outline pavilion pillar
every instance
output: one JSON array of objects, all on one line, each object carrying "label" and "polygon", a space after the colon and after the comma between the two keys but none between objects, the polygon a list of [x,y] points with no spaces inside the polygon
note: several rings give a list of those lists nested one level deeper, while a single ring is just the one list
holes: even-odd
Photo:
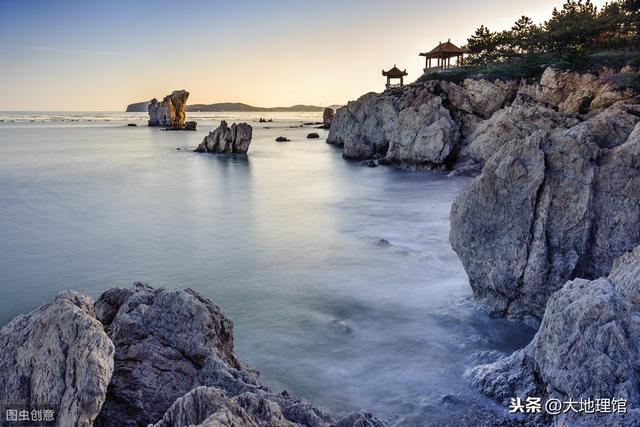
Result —
[{"label": "pavilion pillar", "polygon": [[400,87],[403,87],[403,77],[400,77]]}]

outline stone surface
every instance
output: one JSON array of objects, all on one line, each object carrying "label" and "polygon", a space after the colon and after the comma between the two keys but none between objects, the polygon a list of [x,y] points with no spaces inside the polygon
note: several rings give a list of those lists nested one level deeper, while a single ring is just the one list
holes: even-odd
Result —
[{"label": "stone surface", "polygon": [[157,422],[161,425],[174,425],[172,420],[185,419],[205,425],[241,425],[246,419],[247,425],[272,426],[287,426],[294,423],[315,427],[327,427],[333,424],[331,417],[308,402],[287,393],[275,394],[260,382],[257,373],[237,359],[233,351],[232,322],[224,316],[216,305],[189,289],[179,291],[155,289],[145,283],[135,283],[131,289],[114,288],[104,293],[95,304],[96,314],[103,323],[115,346],[115,369],[104,406],[96,422],[97,426],[120,425],[144,425]]},{"label": "stone surface", "polygon": [[322,127],[325,129],[329,129],[331,126],[332,121],[335,115],[335,112],[332,108],[326,107],[323,112],[323,116]]},{"label": "stone surface", "polygon": [[234,397],[229,397],[222,389],[210,387],[197,387],[174,402],[161,419],[154,427],[194,426],[211,427],[294,427],[298,425],[287,420],[276,403],[250,392],[240,394]]},{"label": "stone surface", "polygon": [[470,381],[483,392],[506,403],[510,398],[532,396],[559,399],[563,401],[592,398],[627,399],[628,413],[599,416],[592,414],[577,414],[571,411],[557,416],[552,420],[539,420],[540,424],[594,426],[630,426],[640,424],[640,378],[638,374],[640,354],[640,257],[640,247],[619,258],[608,276],[593,280],[577,279],[568,282],[551,297],[539,330],[530,345],[494,363],[475,367],[469,373]]},{"label": "stone surface", "polygon": [[31,313],[18,316],[0,330],[0,401],[36,405],[50,405],[55,407],[57,426],[91,426],[102,406],[113,370],[113,360],[114,348],[95,315],[90,298],[75,291],[59,293],[53,302],[43,305]]},{"label": "stone surface", "polygon": [[221,121],[220,127],[210,132],[196,149],[196,152],[226,153],[247,154],[252,138],[252,127],[246,123],[232,124],[230,128],[225,121]]},{"label": "stone surface", "polygon": [[185,109],[187,100],[189,96],[188,92],[184,90],[176,90],[169,95],[165,96],[161,102],[154,98],[150,102],[148,109],[149,117],[148,126],[161,126],[179,128],[184,127],[185,123]]},{"label": "stone surface", "polygon": [[[452,207],[450,241],[467,271],[474,294],[494,312],[534,321],[541,320],[548,297],[568,280],[578,277],[594,278],[609,272],[614,258],[640,244],[640,231],[637,226],[640,215],[640,188],[636,184],[640,178],[640,133],[637,123],[634,131],[629,135],[629,121],[640,122],[640,117],[620,112],[613,114],[605,111],[567,130],[551,132],[540,130],[525,139],[506,142],[488,160],[480,176],[458,196]],[[591,126],[603,120],[607,122],[606,144],[600,131],[602,125]],[[637,107],[628,105],[629,112]]]}]

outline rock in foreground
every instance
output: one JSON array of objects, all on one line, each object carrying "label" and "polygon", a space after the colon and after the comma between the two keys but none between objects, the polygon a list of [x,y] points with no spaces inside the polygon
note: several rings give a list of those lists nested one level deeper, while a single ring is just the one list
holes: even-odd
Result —
[{"label": "rock in foreground", "polygon": [[166,96],[159,103],[157,99],[152,99],[148,107],[149,117],[148,126],[162,126],[173,129],[182,129],[185,125],[185,109],[187,100],[189,96],[189,92],[182,90],[177,90]]},{"label": "rock in foreground", "polygon": [[221,153],[229,153],[246,154],[249,148],[252,138],[252,127],[246,123],[233,123],[231,127],[227,125],[226,121],[222,121],[219,127],[209,133],[195,151],[198,152]]},{"label": "rock in foreground", "polygon": [[102,407],[113,369],[114,346],[103,330],[102,324],[96,319],[91,298],[71,290],[59,294],[52,303],[45,304],[31,313],[18,316],[0,330],[0,401],[47,407],[55,407],[57,426],[91,426]]},{"label": "rock in foreground", "polygon": [[[512,398],[533,396],[564,401],[586,399],[626,399],[627,414],[609,414],[601,415],[569,411],[553,418],[553,425],[564,426],[623,426],[640,425],[640,378],[637,373],[640,355],[640,247],[620,258],[608,276],[594,280],[576,279],[565,284],[549,301],[540,329],[529,345],[508,357],[491,364],[478,366],[470,371],[469,375],[473,384],[485,393],[506,403]],[[551,424],[551,420],[540,419],[538,425]]]}]

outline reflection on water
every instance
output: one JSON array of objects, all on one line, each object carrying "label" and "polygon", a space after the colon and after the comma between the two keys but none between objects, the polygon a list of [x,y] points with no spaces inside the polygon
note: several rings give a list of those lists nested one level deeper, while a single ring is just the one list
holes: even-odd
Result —
[{"label": "reflection on water", "polygon": [[[289,128],[318,118],[313,114],[275,115],[269,130],[257,122],[258,114],[239,115],[190,114],[200,122],[198,132],[170,132],[144,127],[125,127],[126,122],[144,123],[144,114],[76,114],[77,123],[68,124],[68,116],[38,113],[39,120],[2,113],[0,127],[0,277],[1,323],[50,299],[59,290],[75,288],[96,296],[112,285],[126,286],[135,280],[146,280],[157,286],[194,288],[213,299],[234,321],[237,354],[262,372],[263,380],[277,391],[283,388],[307,398],[337,416],[355,408],[368,408],[400,425],[426,425],[455,415],[440,403],[445,395],[463,402],[480,399],[466,384],[461,375],[481,351],[508,352],[525,344],[531,338],[531,330],[519,324],[490,318],[472,305],[465,273],[448,243],[448,214],[453,199],[470,180],[420,172],[407,172],[384,168],[369,169],[343,160],[339,151],[320,140],[306,140],[309,128]],[[224,157],[189,152],[220,119],[252,121],[254,137],[249,156]],[[275,143],[278,135],[287,136],[292,142]],[[391,245],[376,244],[385,238]]]}]

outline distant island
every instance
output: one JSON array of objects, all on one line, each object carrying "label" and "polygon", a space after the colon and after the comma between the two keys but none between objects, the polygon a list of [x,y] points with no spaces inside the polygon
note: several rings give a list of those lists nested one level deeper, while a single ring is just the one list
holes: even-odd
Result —
[{"label": "distant island", "polygon": [[[325,107],[310,105],[296,105],[288,107],[257,107],[242,103],[236,103],[227,102],[223,103],[201,104],[186,105],[186,112],[323,112]],[[148,112],[149,101],[135,103],[129,104],[126,109],[126,112]],[[340,106],[330,106],[335,109]]]}]

